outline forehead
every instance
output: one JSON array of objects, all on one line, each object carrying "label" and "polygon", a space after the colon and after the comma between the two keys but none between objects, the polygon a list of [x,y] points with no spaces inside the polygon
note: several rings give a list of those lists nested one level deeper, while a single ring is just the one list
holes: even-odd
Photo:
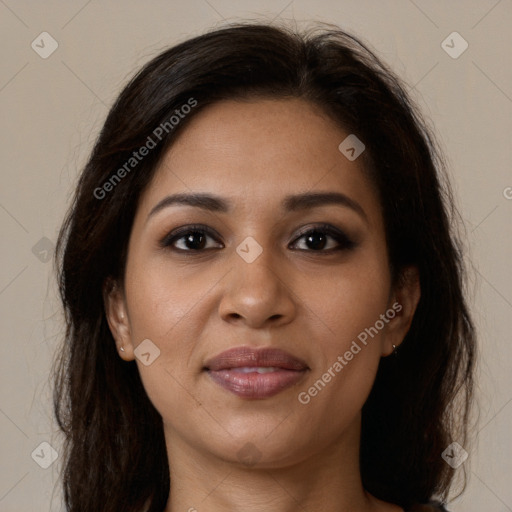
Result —
[{"label": "forehead", "polygon": [[146,191],[143,203],[148,208],[166,194],[177,192],[209,192],[226,197],[243,199],[246,207],[270,207],[287,194],[318,190],[339,191],[365,204],[368,209],[376,208],[377,197],[363,167],[362,159],[348,160],[337,147],[349,134],[323,113],[320,108],[302,99],[260,99],[248,101],[222,101],[209,106],[194,116],[163,158],[152,182]]}]

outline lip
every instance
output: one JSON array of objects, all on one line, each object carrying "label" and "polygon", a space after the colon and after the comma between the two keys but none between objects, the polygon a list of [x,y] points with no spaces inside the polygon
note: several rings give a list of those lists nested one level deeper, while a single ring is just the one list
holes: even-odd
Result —
[{"label": "lip", "polygon": [[[216,383],[225,389],[242,398],[261,399],[271,397],[296,384],[302,379],[309,368],[304,361],[282,350],[274,348],[265,348],[237,347],[232,349],[225,351],[206,362],[204,369],[212,379]],[[258,373],[257,368],[273,368],[265,373]]]},{"label": "lip", "polygon": [[225,370],[233,368],[250,367],[276,367],[288,370],[303,370],[308,369],[307,364],[302,360],[280,349],[274,348],[255,348],[243,346],[227,350],[208,360],[205,364],[205,368],[212,371]]}]

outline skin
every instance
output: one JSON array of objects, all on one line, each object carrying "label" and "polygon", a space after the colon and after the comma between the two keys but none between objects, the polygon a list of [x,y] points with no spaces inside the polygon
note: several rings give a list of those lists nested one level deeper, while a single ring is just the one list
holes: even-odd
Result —
[{"label": "skin", "polygon": [[[377,194],[362,169],[362,157],[350,162],[337,148],[347,134],[314,106],[300,99],[225,101],[214,104],[195,116],[168,152],[141,199],[130,236],[125,279],[106,296],[106,314],[121,358],[136,361],[148,396],[163,418],[172,487],[165,512],[243,510],[247,512],[308,510],[366,512],[403,510],[370,495],[362,486],[358,462],[362,407],[371,389],[381,357],[389,356],[407,333],[421,292],[416,268],[406,269],[407,281],[399,288],[392,287],[383,223]],[[240,398],[219,387],[203,370],[206,360],[234,346],[279,347],[306,361],[310,369],[299,384],[267,399],[255,400]],[[365,329],[371,326],[397,301],[403,308],[308,404],[299,403],[298,394],[309,389]],[[179,253],[159,246],[159,241],[176,228],[194,223],[204,224],[214,229],[215,238],[207,237],[207,249]],[[281,202],[286,195],[316,191],[342,192],[362,207],[366,218],[347,206],[327,204],[299,211],[283,212]],[[206,211],[189,205],[171,205],[148,217],[155,205],[171,193],[207,192],[233,200],[231,213]],[[329,236],[324,249],[315,249],[298,230],[325,222],[339,228],[358,243],[355,248],[321,254],[339,243]],[[160,350],[160,355],[147,367],[135,356],[134,349],[147,338]],[[249,264],[235,250],[250,235],[264,249],[257,259]],[[251,464],[244,463],[237,453],[244,447],[254,456]],[[173,245],[188,250],[183,237]]]}]

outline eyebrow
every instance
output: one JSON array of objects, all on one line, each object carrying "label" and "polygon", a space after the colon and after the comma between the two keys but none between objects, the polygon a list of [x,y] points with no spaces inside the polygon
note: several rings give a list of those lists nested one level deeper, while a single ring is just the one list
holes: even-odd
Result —
[{"label": "eyebrow", "polygon": [[[337,205],[349,208],[359,214],[364,220],[368,222],[368,218],[364,210],[359,203],[342,193],[325,191],[319,191],[286,196],[282,202],[282,207],[285,212],[292,212],[314,208],[329,205]],[[154,206],[148,215],[148,219],[167,207],[178,205],[186,205],[203,209],[208,211],[224,213],[229,213],[233,210],[234,203],[229,200],[213,194],[203,193],[178,193],[165,197]]]}]

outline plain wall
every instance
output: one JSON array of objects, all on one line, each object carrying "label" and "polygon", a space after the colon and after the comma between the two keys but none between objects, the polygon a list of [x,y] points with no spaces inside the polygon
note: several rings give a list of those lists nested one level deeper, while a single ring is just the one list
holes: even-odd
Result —
[{"label": "plain wall", "polygon": [[[477,378],[480,415],[477,440],[463,466],[469,478],[466,492],[448,506],[452,512],[512,512],[512,444],[510,437],[512,418],[511,354],[512,283],[509,265],[511,260],[512,168],[512,2],[508,0],[409,1],[329,0],[243,0],[109,1],[0,1],[0,123],[2,147],[0,154],[0,222],[2,237],[0,280],[1,337],[0,350],[0,511],[62,510],[58,477],[59,459],[46,470],[35,462],[49,456],[47,441],[59,451],[59,441],[51,406],[51,389],[48,378],[54,353],[64,332],[51,261],[53,246],[76,179],[112,102],[130,76],[159,51],[226,20],[292,18],[300,25],[310,19],[335,23],[361,37],[409,84],[411,93],[434,126],[447,157],[458,204],[467,227],[466,243],[472,263],[470,288],[471,305],[480,336],[480,359]],[[440,44],[456,30],[470,45],[457,59],[448,55]],[[56,51],[44,60],[30,45],[43,32],[47,32],[59,43]]]}]

